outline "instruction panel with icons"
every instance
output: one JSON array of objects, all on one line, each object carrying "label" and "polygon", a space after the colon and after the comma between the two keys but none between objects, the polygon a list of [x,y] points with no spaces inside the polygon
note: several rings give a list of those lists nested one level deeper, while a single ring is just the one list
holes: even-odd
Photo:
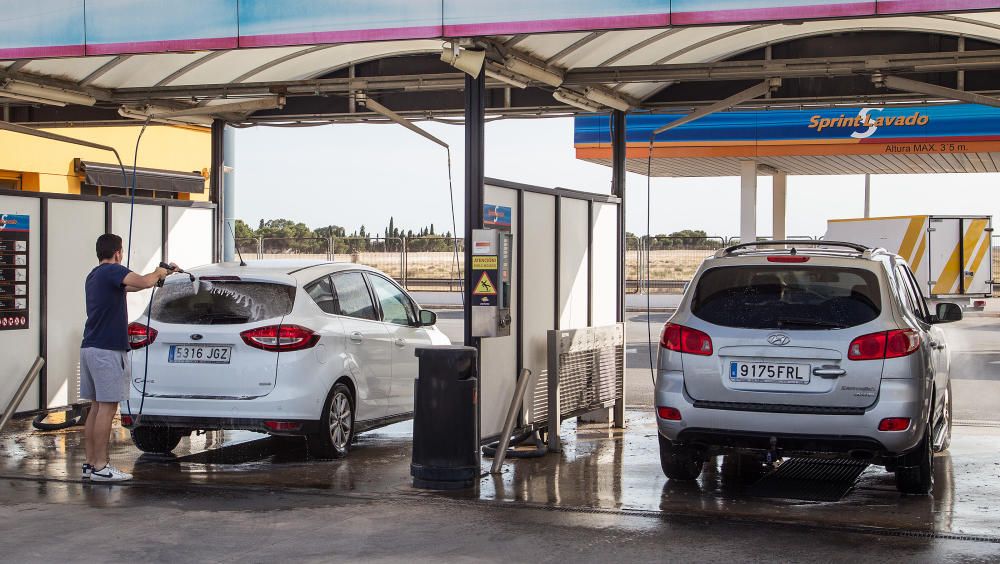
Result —
[{"label": "instruction panel with icons", "polygon": [[30,278],[29,257],[30,217],[26,215],[0,213],[0,331],[27,329],[29,325],[29,286]]}]

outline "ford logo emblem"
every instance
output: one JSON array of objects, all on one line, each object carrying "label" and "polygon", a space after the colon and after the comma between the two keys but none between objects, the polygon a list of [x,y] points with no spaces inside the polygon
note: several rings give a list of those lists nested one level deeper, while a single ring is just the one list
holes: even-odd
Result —
[{"label": "ford logo emblem", "polygon": [[786,345],[790,343],[790,339],[787,335],[779,333],[771,335],[767,337],[767,340],[770,344],[778,346],[782,346]]},{"label": "ford logo emblem", "polygon": [[189,336],[192,340],[197,341],[201,340],[203,337],[203,335],[199,334],[193,334]]}]

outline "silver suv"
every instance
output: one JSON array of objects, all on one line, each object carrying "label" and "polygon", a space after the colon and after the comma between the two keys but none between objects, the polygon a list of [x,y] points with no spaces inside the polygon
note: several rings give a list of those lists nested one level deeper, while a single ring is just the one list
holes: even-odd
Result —
[{"label": "silver suv", "polygon": [[961,320],[962,312],[956,304],[942,303],[931,313],[909,266],[898,255],[850,243],[830,242],[777,241],[741,244],[719,251],[700,266],[679,306],[661,334],[655,395],[662,468],[669,479],[697,479],[709,457],[726,453],[758,468],[783,456],[849,457],[881,465],[895,472],[897,488],[904,493],[927,494],[933,483],[933,453],[947,450],[951,435],[951,393],[948,350],[939,323]]}]

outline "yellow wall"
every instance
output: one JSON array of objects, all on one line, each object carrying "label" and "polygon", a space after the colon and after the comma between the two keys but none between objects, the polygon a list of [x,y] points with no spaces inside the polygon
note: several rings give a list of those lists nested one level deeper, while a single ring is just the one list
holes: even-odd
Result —
[{"label": "yellow wall", "polygon": [[[5,131],[0,131],[0,172],[20,174],[23,190],[79,194],[81,180],[73,170],[74,159],[104,163],[116,163],[114,153]],[[209,129],[181,127],[151,124],[143,135],[139,148],[138,166],[187,172],[210,170],[211,150],[211,137]],[[126,167],[132,167],[136,142],[141,126],[122,126],[53,128],[47,130],[61,135],[116,147]],[[206,179],[204,194],[180,194],[179,198],[208,202],[208,183]]]}]

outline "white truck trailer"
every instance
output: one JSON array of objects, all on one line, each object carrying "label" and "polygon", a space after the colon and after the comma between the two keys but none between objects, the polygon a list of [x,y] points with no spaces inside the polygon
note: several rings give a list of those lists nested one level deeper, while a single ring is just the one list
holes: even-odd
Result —
[{"label": "white truck trailer", "polygon": [[946,301],[978,309],[985,305],[984,299],[992,294],[992,236],[991,216],[913,215],[907,216],[829,220],[824,240],[852,242],[872,247],[881,247],[898,254],[908,262],[923,290],[926,297],[937,302]]}]

